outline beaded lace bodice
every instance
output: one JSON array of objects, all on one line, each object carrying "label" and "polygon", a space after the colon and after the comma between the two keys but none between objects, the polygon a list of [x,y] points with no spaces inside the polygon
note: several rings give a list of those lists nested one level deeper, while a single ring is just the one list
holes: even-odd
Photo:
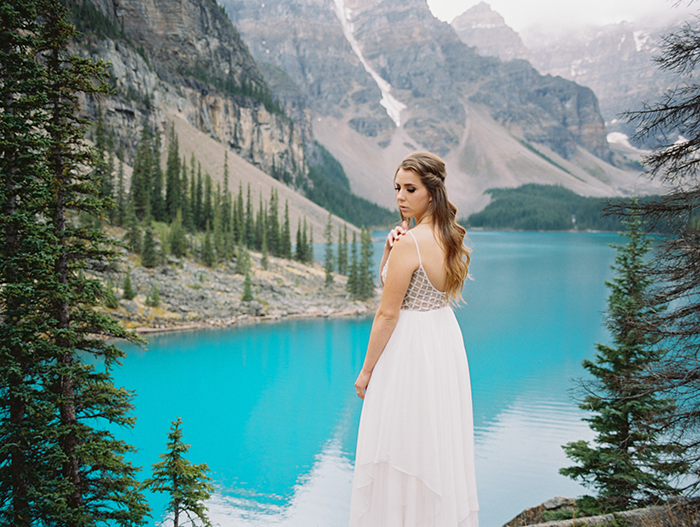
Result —
[{"label": "beaded lace bodice", "polygon": [[[449,305],[449,300],[447,294],[435,288],[429,279],[422,265],[420,253],[416,239],[412,232],[408,231],[414,239],[419,260],[419,268],[413,274],[400,309],[403,310],[428,311],[442,308]],[[385,282],[388,268],[388,258],[382,270],[382,280]]]}]

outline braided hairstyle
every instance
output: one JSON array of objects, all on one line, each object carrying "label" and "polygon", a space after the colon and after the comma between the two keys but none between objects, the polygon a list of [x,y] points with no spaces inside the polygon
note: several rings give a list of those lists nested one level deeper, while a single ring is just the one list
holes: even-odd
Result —
[{"label": "braided hairstyle", "polygon": [[[437,232],[437,239],[446,254],[445,266],[446,274],[446,291],[449,297],[455,301],[460,301],[463,284],[468,276],[468,269],[470,261],[470,249],[464,246],[465,229],[456,222],[457,209],[448,199],[445,184],[446,171],[444,161],[434,154],[427,152],[416,152],[403,159],[396,171],[395,176],[400,169],[413,171],[428,190],[432,198],[430,209]],[[401,213],[402,220],[406,220]]]}]

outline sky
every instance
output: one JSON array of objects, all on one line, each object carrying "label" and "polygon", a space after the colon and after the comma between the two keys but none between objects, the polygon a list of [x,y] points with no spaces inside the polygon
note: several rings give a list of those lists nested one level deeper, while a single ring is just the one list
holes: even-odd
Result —
[{"label": "sky", "polygon": [[[694,13],[700,11],[700,1],[691,6],[691,0],[485,0],[493,9],[502,15],[508,25],[518,32],[538,27],[547,32],[559,32],[591,25],[602,25],[627,21],[631,22],[648,18],[657,20],[670,18],[676,13]],[[428,4],[435,17],[448,22],[482,0],[428,0]]]}]

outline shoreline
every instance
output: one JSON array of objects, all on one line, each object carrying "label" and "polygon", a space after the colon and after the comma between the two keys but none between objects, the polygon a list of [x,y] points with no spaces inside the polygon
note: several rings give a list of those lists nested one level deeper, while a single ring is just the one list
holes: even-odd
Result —
[{"label": "shoreline", "polygon": [[[99,310],[118,319],[124,327],[141,335],[239,326],[296,319],[316,318],[371,317],[378,306],[382,290],[376,288],[374,297],[366,301],[354,300],[346,290],[347,277],[333,272],[333,282],[328,286],[325,282],[325,270],[317,261],[309,265],[269,255],[267,269],[262,269],[262,254],[250,252],[251,263],[249,272],[254,300],[242,301],[245,277],[236,272],[234,260],[210,267],[188,258],[177,259],[167,258],[155,268],[141,267],[140,257],[132,253],[124,252],[120,263],[121,272],[96,272],[94,277],[112,285],[118,304],[115,308],[100,306]],[[124,299],[123,282],[128,273],[135,294],[133,299]],[[157,288],[159,303],[154,307],[151,297]]]}]

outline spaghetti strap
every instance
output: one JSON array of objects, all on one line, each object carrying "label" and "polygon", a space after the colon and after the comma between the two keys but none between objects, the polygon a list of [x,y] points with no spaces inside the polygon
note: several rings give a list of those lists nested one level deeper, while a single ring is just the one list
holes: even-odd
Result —
[{"label": "spaghetti strap", "polygon": [[422,262],[420,253],[417,242],[413,234],[409,229],[408,233],[410,233],[414,240],[419,260],[419,267],[422,267]]}]

